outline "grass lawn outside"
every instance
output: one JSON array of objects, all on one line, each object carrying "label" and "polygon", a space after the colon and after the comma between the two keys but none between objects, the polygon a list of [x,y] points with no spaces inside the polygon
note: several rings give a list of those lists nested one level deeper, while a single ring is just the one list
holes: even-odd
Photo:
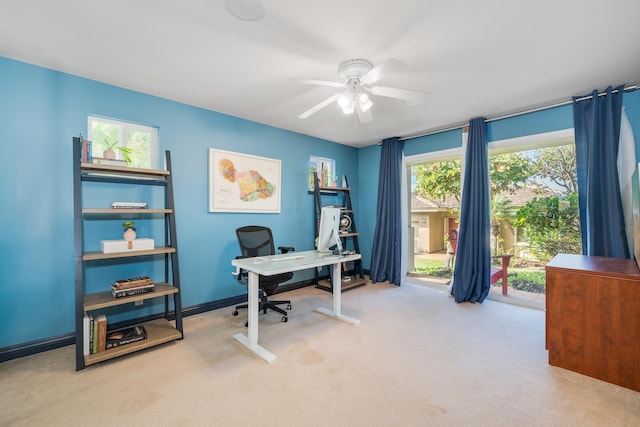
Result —
[{"label": "grass lawn outside", "polygon": [[[519,268],[511,267],[508,270],[508,275],[509,287],[520,290],[535,293],[540,293],[544,294],[546,288],[545,273],[544,269]],[[451,279],[452,270],[444,265],[443,261],[438,259],[429,259],[414,257],[414,269],[412,273],[423,275]]]}]

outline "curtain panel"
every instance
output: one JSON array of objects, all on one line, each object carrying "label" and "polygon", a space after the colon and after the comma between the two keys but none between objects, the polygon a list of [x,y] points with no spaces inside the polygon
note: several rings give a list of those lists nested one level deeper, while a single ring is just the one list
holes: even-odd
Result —
[{"label": "curtain panel", "polygon": [[490,204],[488,151],[486,131],[486,123],[484,118],[477,118],[470,121],[468,138],[465,156],[463,189],[461,201],[460,219],[457,251],[451,289],[451,293],[457,303],[465,302],[482,303],[490,291],[491,252],[490,245]]},{"label": "curtain panel", "polygon": [[401,264],[401,252],[402,223],[401,208],[402,156],[403,158],[402,143],[398,137],[383,140],[381,150],[376,221],[372,250],[371,261],[370,277],[373,282],[382,282],[387,281],[400,286],[402,277]]},{"label": "curtain panel", "polygon": [[580,220],[583,251],[584,255],[620,258],[630,258],[626,235],[617,162],[618,157],[623,94],[624,86],[613,89],[610,85],[603,96],[599,96],[598,91],[594,90],[590,97],[574,97],[573,105]]}]

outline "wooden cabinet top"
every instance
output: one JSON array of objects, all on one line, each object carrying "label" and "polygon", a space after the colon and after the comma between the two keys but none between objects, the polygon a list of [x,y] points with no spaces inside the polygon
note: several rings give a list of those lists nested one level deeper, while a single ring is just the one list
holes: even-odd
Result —
[{"label": "wooden cabinet top", "polygon": [[546,271],[565,270],[573,270],[588,274],[595,274],[614,277],[621,277],[629,279],[640,280],[640,270],[635,260],[627,259],[604,257],[567,254],[557,254],[545,267]]}]

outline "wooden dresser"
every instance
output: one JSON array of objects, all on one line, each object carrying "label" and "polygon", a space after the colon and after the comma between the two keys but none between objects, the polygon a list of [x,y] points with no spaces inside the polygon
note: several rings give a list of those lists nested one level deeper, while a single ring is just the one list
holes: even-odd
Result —
[{"label": "wooden dresser", "polygon": [[549,364],[567,369],[628,388],[640,391],[640,272],[635,260],[577,255],[559,254],[546,265],[546,346],[549,356]]}]

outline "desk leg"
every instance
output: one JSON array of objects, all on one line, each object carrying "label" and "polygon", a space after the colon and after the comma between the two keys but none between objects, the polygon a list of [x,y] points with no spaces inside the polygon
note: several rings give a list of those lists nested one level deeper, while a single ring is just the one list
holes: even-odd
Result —
[{"label": "desk leg", "polygon": [[341,263],[333,264],[333,282],[332,286],[333,300],[333,311],[327,309],[323,307],[316,308],[316,311],[334,318],[353,324],[358,324],[360,320],[341,314],[341,298],[342,292],[341,285],[342,281],[341,274]]},{"label": "desk leg", "polygon": [[268,363],[273,362],[276,358],[276,356],[265,349],[258,344],[258,324],[259,314],[258,310],[259,306],[258,300],[259,288],[259,275],[253,272],[249,272],[248,295],[248,336],[241,334],[234,335],[234,339],[235,339]]}]

